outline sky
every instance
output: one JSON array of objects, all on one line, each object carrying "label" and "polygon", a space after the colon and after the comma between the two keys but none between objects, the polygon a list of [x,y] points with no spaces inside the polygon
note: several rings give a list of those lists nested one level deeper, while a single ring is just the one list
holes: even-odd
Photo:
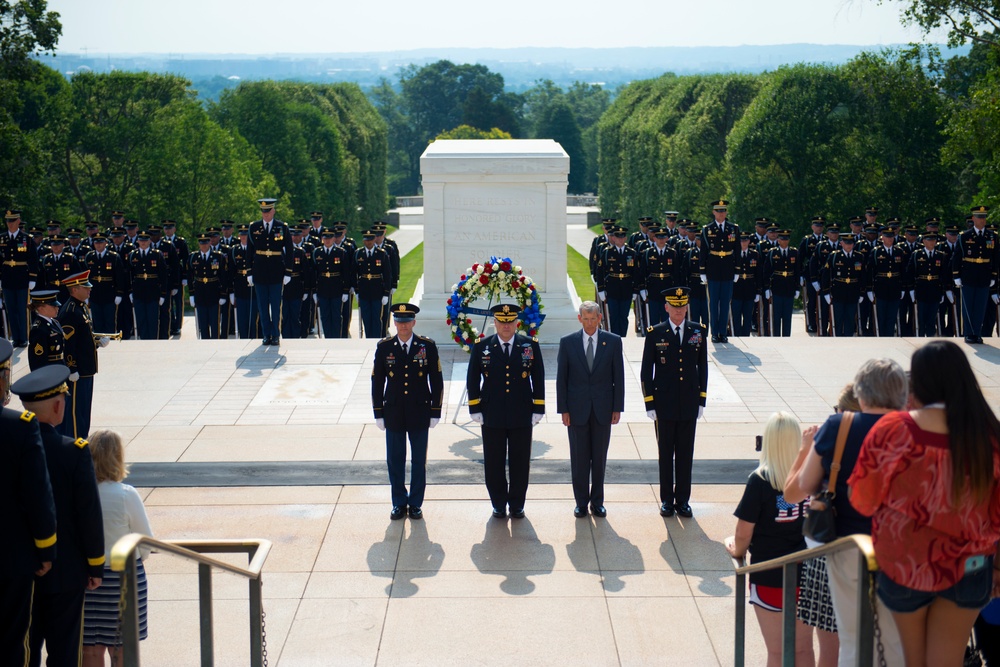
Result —
[{"label": "sky", "polygon": [[[920,31],[900,25],[901,0],[786,0],[506,0],[502,2],[442,0],[86,0],[48,0],[49,9],[60,13],[63,26],[58,52],[67,55],[114,53],[219,53],[248,54],[372,52],[442,47],[500,48],[531,47],[623,47],[751,45],[802,43],[875,45],[921,41]],[[931,37],[929,41],[944,42],[944,34]]]}]

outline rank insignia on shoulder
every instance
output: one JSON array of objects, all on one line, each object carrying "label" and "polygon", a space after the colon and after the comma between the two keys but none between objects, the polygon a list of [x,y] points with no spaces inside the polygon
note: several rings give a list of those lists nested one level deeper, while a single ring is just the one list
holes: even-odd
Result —
[{"label": "rank insignia on shoulder", "polygon": [[647,332],[650,333],[653,331],[653,327],[652,326],[648,326],[647,328]]},{"label": "rank insignia on shoulder", "polygon": [[88,442],[88,441],[82,438],[77,438],[74,442],[75,446],[76,446],[81,449],[85,448],[89,443]]},{"label": "rank insignia on shoulder", "polygon": [[35,418],[35,413],[28,411],[23,411],[20,416],[20,419],[25,422],[32,422]]}]

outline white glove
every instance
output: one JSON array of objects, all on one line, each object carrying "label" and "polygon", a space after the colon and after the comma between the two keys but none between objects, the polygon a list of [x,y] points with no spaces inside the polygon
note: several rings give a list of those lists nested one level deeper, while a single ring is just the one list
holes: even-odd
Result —
[{"label": "white glove", "polygon": [[291,280],[291,276],[285,275],[282,280],[282,284],[285,285],[289,284]]},{"label": "white glove", "polygon": [[873,292],[869,291],[867,293],[868,300],[873,303],[874,301],[874,296]]},{"label": "white glove", "polygon": [[818,293],[821,289],[820,283],[814,280],[811,284],[814,290],[814,291]]},{"label": "white glove", "polygon": [[638,301],[639,297],[640,296],[636,293],[633,293],[632,297],[632,301]]},{"label": "white glove", "polygon": [[828,303],[826,304],[830,304],[832,303],[832,299],[831,295],[827,294],[822,296],[824,296],[824,300]]},{"label": "white glove", "polygon": [[484,422],[484,416],[480,413],[470,413],[470,418],[478,424],[482,425]]},{"label": "white glove", "polygon": [[439,418],[431,418],[429,424],[429,428],[433,428],[437,426],[439,422]]},{"label": "white glove", "polygon": [[102,336],[99,340],[98,342],[100,347],[102,348],[107,347],[110,343],[110,338],[106,336]]},{"label": "white glove", "polygon": [[164,303],[165,302],[165,298],[164,297],[160,297],[158,300],[158,305],[162,306]]},{"label": "white glove", "polygon": [[302,301],[304,302],[308,300],[309,295],[307,294],[303,294]]},{"label": "white glove", "polygon": [[378,430],[384,431],[385,429],[384,419],[382,418],[378,418],[375,420],[376,426],[380,429]]},{"label": "white glove", "polygon": [[700,279],[702,283],[703,284],[707,285],[708,280],[706,274],[700,274]]},{"label": "white glove", "polygon": [[648,418],[655,421],[657,417],[656,418],[656,414],[655,410],[649,410],[645,412]]},{"label": "white glove", "polygon": [[68,380],[71,382],[77,382],[80,378],[80,376],[78,372],[73,372],[69,375]]},{"label": "white glove", "polygon": [[356,293],[354,288],[350,288],[349,294],[353,296],[353,295],[357,294]]},{"label": "white glove", "polygon": [[187,286],[188,284],[188,280],[186,279],[182,279],[182,286]]},{"label": "white glove", "polygon": [[793,298],[799,298],[800,294],[800,291],[796,289],[793,295]]},{"label": "white glove", "polygon": [[235,305],[236,297],[235,299],[235,294],[230,294],[229,297],[229,301],[231,305]]},{"label": "white glove", "polygon": [[29,291],[34,290],[34,289],[36,285],[36,281],[29,281],[28,283],[28,287]]},{"label": "white glove", "polygon": [[800,286],[804,286],[805,282],[805,280],[804,276],[800,276],[799,280]]},{"label": "white glove", "polygon": [[604,291],[599,291],[598,294],[598,298],[602,301],[606,301],[606,292]]},{"label": "white glove", "polygon": [[381,299],[381,304],[383,305],[387,305],[388,301],[388,297],[387,296],[383,296]]},{"label": "white glove", "polygon": [[760,300],[760,295],[758,294],[756,294],[754,298],[754,303],[758,303]]},{"label": "white glove", "polygon": [[640,296],[644,301],[648,299],[648,292],[646,289],[642,289],[641,291],[640,289]]},{"label": "white glove", "polygon": [[219,300],[219,305],[221,306],[226,305],[227,301],[225,297],[220,297]]},{"label": "white glove", "polygon": [[120,305],[122,298],[121,296],[116,296],[114,300],[115,306]]},{"label": "white glove", "polygon": [[739,274],[734,274],[734,276],[733,283],[737,283],[740,277]]},{"label": "white glove", "polygon": [[862,304],[864,300],[864,297],[859,295],[858,304]]},{"label": "white glove", "polygon": [[949,290],[945,292],[945,295],[950,303],[954,303],[954,293]]},{"label": "white glove", "polygon": [[189,302],[191,307],[195,307],[195,298],[194,296],[190,296],[189,298]]},{"label": "white glove", "polygon": [[390,292],[390,295],[394,295],[396,291],[396,288],[392,288]]},{"label": "white glove", "polygon": [[911,290],[910,289],[909,294],[911,301],[916,301],[915,296],[915,290]]},{"label": "white glove", "polygon": [[991,297],[994,303],[1000,305],[1000,294],[992,294]]},{"label": "white glove", "polygon": [[900,300],[901,300],[905,298],[905,291],[902,291],[901,289]]},{"label": "white glove", "polygon": [[995,279],[991,279],[990,283],[990,287],[994,287],[996,285],[996,281]]},{"label": "white glove", "polygon": [[172,289],[170,293],[171,296],[173,296],[177,295],[178,291],[177,289]]},{"label": "white glove", "polygon": [[955,280],[954,278],[954,283],[955,287],[961,289],[962,287],[962,282],[960,278],[956,278]]},{"label": "white glove", "polygon": [[129,299],[130,303],[134,303],[134,294],[131,293],[127,296],[129,296]]},{"label": "white glove", "polygon": [[765,298],[769,300],[771,299],[772,295],[772,293],[770,289],[766,289],[768,290],[765,290]]},{"label": "white glove", "polygon": [[698,417],[696,418],[700,419],[703,418],[704,412],[704,406],[699,406],[698,413]]},{"label": "white glove", "polygon": [[540,422],[541,422],[544,416],[543,414],[532,414],[531,421],[532,426],[536,425]]},{"label": "white glove", "polygon": [[[350,297],[350,295],[349,294],[345,294],[343,295],[342,296],[342,303],[347,303]],[[316,298],[318,299],[318,295]]]},{"label": "white glove", "polygon": [[249,286],[249,287],[253,287],[254,285],[253,277],[248,275],[247,278],[247,282]]}]

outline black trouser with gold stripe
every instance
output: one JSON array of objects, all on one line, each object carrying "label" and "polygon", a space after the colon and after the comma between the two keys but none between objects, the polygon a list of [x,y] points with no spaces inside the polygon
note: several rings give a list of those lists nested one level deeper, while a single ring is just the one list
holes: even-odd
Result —
[{"label": "black trouser with gold stripe", "polygon": [[34,580],[34,575],[29,573],[21,576],[0,576],[0,665],[26,665],[28,644],[28,634],[31,617]]},{"label": "black trouser with gold stripe", "polygon": [[82,647],[82,620],[85,589],[82,585],[78,591],[54,593],[42,593],[36,588],[34,596],[30,637],[31,652],[30,663],[31,667],[38,667],[41,663],[41,648],[44,641],[48,655],[47,664],[53,666],[67,666],[80,664]]}]

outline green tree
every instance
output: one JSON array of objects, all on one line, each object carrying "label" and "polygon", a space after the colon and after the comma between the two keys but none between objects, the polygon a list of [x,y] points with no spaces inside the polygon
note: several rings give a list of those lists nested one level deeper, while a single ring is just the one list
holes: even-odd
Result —
[{"label": "green tree", "polygon": [[[905,0],[905,6],[902,10],[902,22],[906,25],[915,25],[922,29],[925,35],[936,29],[943,28],[948,31],[948,46],[956,46],[972,41],[996,45],[1000,43],[1000,3],[996,0],[979,1],[965,0]],[[880,5],[888,0],[878,0]]]},{"label": "green tree", "polygon": [[568,179],[568,189],[570,193],[579,193],[584,191],[587,168],[580,127],[570,106],[565,101],[559,100],[547,107],[544,117],[540,121],[538,128],[538,138],[551,138],[560,144],[570,157],[570,171]]},{"label": "green tree", "polygon": [[965,207],[971,203],[1000,207],[1000,170],[996,169],[1000,161],[1000,70],[993,69],[973,85],[964,103],[956,106],[945,127],[947,141],[943,153],[945,163],[956,177],[956,200]]},{"label": "green tree", "polygon": [[45,52],[54,53],[62,28],[58,13],[47,11],[47,0],[0,0],[0,78],[18,78],[31,70],[29,62],[31,56]]},{"label": "green tree", "polygon": [[498,128],[493,128],[487,131],[476,128],[469,125],[461,125],[453,129],[442,133],[435,137],[434,140],[444,139],[445,140],[466,140],[489,139],[512,139],[510,134]]}]

